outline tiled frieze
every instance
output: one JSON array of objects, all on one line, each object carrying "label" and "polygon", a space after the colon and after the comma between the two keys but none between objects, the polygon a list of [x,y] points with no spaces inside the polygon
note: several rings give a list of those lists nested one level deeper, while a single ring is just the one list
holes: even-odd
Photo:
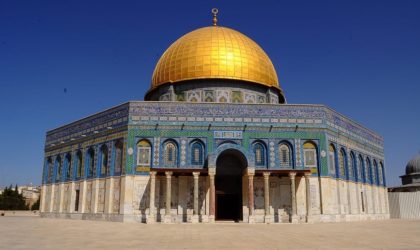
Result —
[{"label": "tiled frieze", "polygon": [[88,117],[64,126],[47,132],[46,145],[50,145],[54,146],[60,144],[60,143],[78,139],[104,131],[127,125],[128,121],[129,102],[121,105]]}]

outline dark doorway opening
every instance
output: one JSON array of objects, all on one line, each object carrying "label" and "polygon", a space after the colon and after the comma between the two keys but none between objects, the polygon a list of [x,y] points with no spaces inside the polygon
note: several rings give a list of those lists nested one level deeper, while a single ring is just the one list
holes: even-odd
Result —
[{"label": "dark doorway opening", "polygon": [[243,172],[247,165],[245,156],[240,151],[229,149],[221,153],[217,160],[216,167],[215,189],[216,187],[216,220],[225,220],[238,222],[243,220],[242,205],[242,180]]}]

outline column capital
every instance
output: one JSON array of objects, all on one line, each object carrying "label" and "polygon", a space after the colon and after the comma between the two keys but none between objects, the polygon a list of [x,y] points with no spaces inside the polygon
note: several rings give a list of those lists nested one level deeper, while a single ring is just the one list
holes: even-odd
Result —
[{"label": "column capital", "polygon": [[173,172],[171,171],[166,171],[165,174],[167,178],[170,178],[172,176]]},{"label": "column capital", "polygon": [[248,176],[254,176],[255,174],[255,168],[251,168],[249,166],[246,170]]},{"label": "column capital", "polygon": [[211,169],[209,166],[208,171],[208,175],[210,176],[214,176],[216,173],[216,168],[211,167]]},{"label": "column capital", "polygon": [[192,173],[195,179],[196,177],[198,179],[200,175],[200,172],[194,172]]},{"label": "column capital", "polygon": [[156,175],[156,171],[151,171],[149,172],[150,176],[150,177],[154,178]]},{"label": "column capital", "polygon": [[309,178],[312,174],[311,172],[305,172],[304,175],[305,178]]},{"label": "column capital", "polygon": [[264,179],[265,178],[269,178],[269,177],[271,174],[271,172],[263,172]]},{"label": "column capital", "polygon": [[289,175],[290,179],[295,179],[296,173],[297,172],[289,172]]}]

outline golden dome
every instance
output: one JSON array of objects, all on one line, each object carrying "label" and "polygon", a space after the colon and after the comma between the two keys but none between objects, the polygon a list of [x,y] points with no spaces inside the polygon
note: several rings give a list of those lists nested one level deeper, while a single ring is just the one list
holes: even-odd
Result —
[{"label": "golden dome", "polygon": [[176,41],[167,49],[158,62],[155,68],[152,79],[152,89],[166,83],[173,83],[186,80],[199,79],[230,79],[247,81],[270,87],[280,88],[275,69],[270,59],[260,46],[252,40],[243,34],[235,30],[229,28],[218,26],[211,26],[197,29],[183,36]]}]

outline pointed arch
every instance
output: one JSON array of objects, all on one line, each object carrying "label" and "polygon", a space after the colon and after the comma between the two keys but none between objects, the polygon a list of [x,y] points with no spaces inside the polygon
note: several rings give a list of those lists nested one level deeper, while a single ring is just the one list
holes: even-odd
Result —
[{"label": "pointed arch", "polygon": [[366,183],[368,183],[372,184],[372,169],[371,162],[369,157],[366,157],[366,163],[365,167],[366,177]]},{"label": "pointed arch", "polygon": [[376,159],[373,160],[372,176],[372,183],[376,185],[378,185],[378,165]]},{"label": "pointed arch", "polygon": [[73,163],[72,161],[72,157],[71,153],[67,153],[65,157],[65,172],[66,170],[65,176],[65,180],[69,180],[72,179],[72,167]]},{"label": "pointed arch", "polygon": [[257,141],[252,144],[253,152],[254,152],[255,166],[258,167],[262,167],[266,166],[266,147],[263,141]]},{"label": "pointed arch", "polygon": [[380,161],[379,166],[379,170],[380,184],[384,186],[386,185],[385,175],[384,166],[382,161]]},{"label": "pointed arch", "polygon": [[109,157],[109,150],[107,145],[105,144],[103,144],[100,148],[100,174],[103,176],[107,176],[110,174]]},{"label": "pointed arch", "polygon": [[62,160],[60,155],[59,154],[56,158],[55,162],[56,166],[56,172],[55,181],[60,181],[62,177],[62,168],[63,168],[62,164]]},{"label": "pointed arch", "polygon": [[168,140],[163,143],[163,153],[164,151],[163,158],[163,162],[165,167],[176,167],[178,164],[178,146],[176,142],[172,140]]},{"label": "pointed arch", "polygon": [[345,148],[341,148],[338,155],[339,171],[339,176],[344,179],[345,178],[347,177],[346,170],[346,153],[344,149]]},{"label": "pointed arch", "polygon": [[82,157],[83,159],[81,150],[78,150],[76,154],[76,165],[77,171],[76,178],[83,178],[84,176],[84,167]]},{"label": "pointed arch", "polygon": [[360,182],[365,182],[366,180],[364,170],[364,163],[363,158],[361,154],[359,154],[358,159],[357,168],[358,166],[358,178]]},{"label": "pointed arch", "polygon": [[357,179],[357,170],[356,166],[357,166],[355,155],[353,151],[350,151],[350,156],[348,170],[349,179]]},{"label": "pointed arch", "polygon": [[190,144],[190,149],[191,149],[190,153],[190,157],[191,165],[200,166],[202,166],[204,163],[204,144],[201,140],[197,139],[195,140],[193,140]]},{"label": "pointed arch", "polygon": [[52,182],[52,180],[54,173],[54,168],[53,163],[51,157],[48,157],[47,162],[47,182]]},{"label": "pointed arch", "polygon": [[289,168],[293,167],[293,156],[292,158],[293,152],[292,147],[289,142],[285,141],[281,141],[278,146],[279,158],[279,165],[282,167],[289,167]]},{"label": "pointed arch", "polygon": [[137,165],[140,166],[150,167],[151,165],[151,143],[146,139],[141,139],[137,144]]},{"label": "pointed arch", "polygon": [[335,146],[331,143],[329,145],[329,163],[329,169],[331,174],[335,174],[336,172],[336,163],[337,161],[336,150]]},{"label": "pointed arch", "polygon": [[92,177],[96,175],[96,170],[94,162],[95,162],[95,151],[93,147],[91,147],[87,150],[86,157],[86,164],[88,169],[87,170],[87,177]]},{"label": "pointed arch", "polygon": [[318,166],[317,146],[313,141],[306,141],[303,145],[304,157],[304,161],[305,167],[310,168],[314,168]]},{"label": "pointed arch", "polygon": [[122,173],[123,165],[123,144],[122,140],[118,140],[114,143],[115,151],[114,170],[114,174],[120,175]]}]

